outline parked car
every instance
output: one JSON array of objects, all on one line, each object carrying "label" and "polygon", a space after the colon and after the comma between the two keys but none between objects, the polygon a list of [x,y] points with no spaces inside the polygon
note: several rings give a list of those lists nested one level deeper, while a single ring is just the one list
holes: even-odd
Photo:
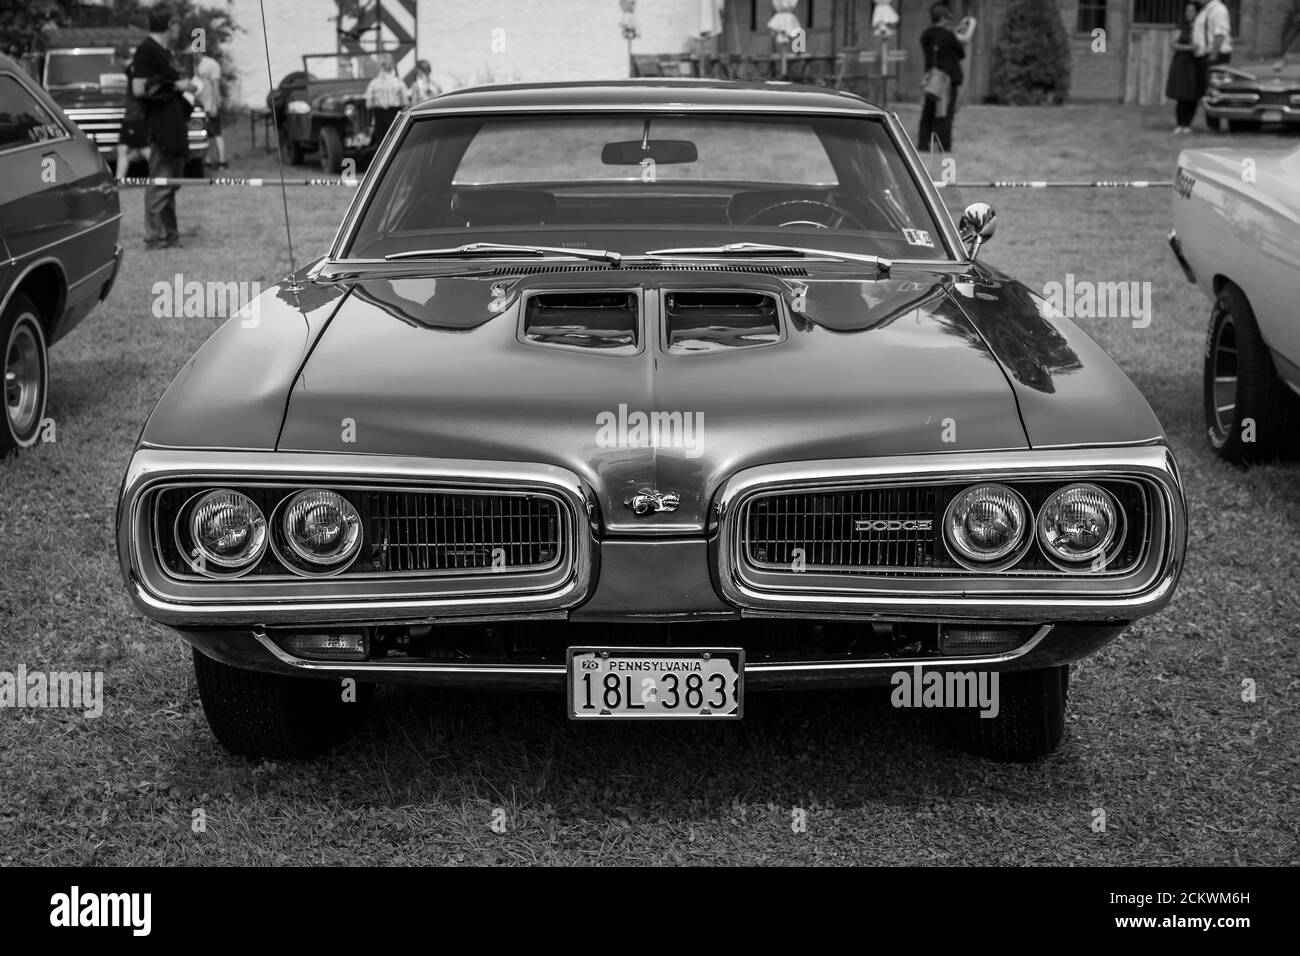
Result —
[{"label": "parked car", "polygon": [[[29,54],[26,63],[29,73],[36,77],[73,122],[88,134],[111,169],[117,164],[117,147],[126,110],[127,88],[126,66],[136,47],[147,35],[142,29],[127,27],[95,27],[91,28],[62,28],[46,31],[47,47],[44,53]],[[206,113],[196,105],[187,120],[189,156],[185,175],[202,177],[209,145]],[[115,171],[118,176],[126,176],[129,171]]]},{"label": "parked car", "polygon": [[125,583],[140,610],[190,641],[202,704],[215,737],[237,754],[306,755],[325,747],[362,712],[339,681],[563,689],[572,719],[739,719],[749,691],[895,683],[914,671],[998,678],[996,714],[957,707],[960,739],[978,754],[1023,761],[1054,751],[1062,737],[1070,665],[1170,601],[1182,566],[1186,532],[1182,486],[1162,429],[1142,395],[1093,341],[1026,287],[974,257],[995,226],[991,209],[975,203],[956,228],[896,117],[851,95],[788,85],[650,80],[494,87],[449,93],[400,115],[326,254],[259,298],[201,347],[157,403],[127,469],[118,512],[118,547]]},{"label": "parked car", "polygon": [[287,165],[302,165],[305,154],[313,152],[322,171],[330,175],[339,174],[346,159],[364,162],[372,153],[372,116],[366,105],[365,91],[371,78],[379,72],[375,56],[332,53],[303,55],[303,69],[286,75],[278,87],[268,94],[267,103],[277,129],[281,157]]},{"label": "parked car", "polygon": [[1212,302],[1204,361],[1204,412],[1209,443],[1225,459],[1244,462],[1300,453],[1300,326],[1295,305],[1300,288],[1300,146],[1289,150],[1229,149],[1184,150],[1179,156],[1172,207],[1173,229],[1168,239],[1188,279],[1196,284]]},{"label": "parked car", "polygon": [[1276,58],[1218,65],[1210,68],[1208,80],[1209,88],[1201,101],[1209,127],[1219,130],[1225,122],[1232,131],[1253,131],[1268,123],[1278,123],[1300,128],[1300,33],[1296,33],[1286,51]]},{"label": "parked car", "polygon": [[16,61],[0,54],[0,343],[4,348],[5,421],[0,433],[0,456],[35,444],[43,436],[48,392],[48,348],[75,328],[110,292],[123,254],[118,242],[120,214],[117,190],[93,143],[23,71]]}]

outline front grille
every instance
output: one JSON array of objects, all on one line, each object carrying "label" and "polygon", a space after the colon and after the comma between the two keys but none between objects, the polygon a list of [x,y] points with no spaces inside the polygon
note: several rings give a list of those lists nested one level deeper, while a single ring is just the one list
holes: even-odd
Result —
[{"label": "front grille", "polygon": [[[935,533],[939,526],[936,488],[873,488],[831,493],[798,492],[760,497],[748,507],[745,526],[745,542],[749,562],[756,567],[775,570],[851,570],[881,568],[896,570],[933,567],[936,563]],[[897,523],[900,527],[858,527],[859,521]],[[918,523],[930,523],[928,530]]]},{"label": "front grille", "polygon": [[[347,576],[512,574],[542,571],[555,567],[563,558],[565,526],[560,501],[546,494],[334,488],[358,509],[366,536],[357,558],[342,573]],[[176,577],[199,577],[184,556],[177,538],[186,536],[190,502],[207,487],[171,487],[158,492],[155,507],[155,538],[162,566]],[[297,488],[232,485],[255,502],[273,526],[276,509]],[[269,547],[266,555],[248,575],[255,578],[290,577],[291,573]]]},{"label": "front grille", "polygon": [[[882,576],[969,573],[952,558],[943,539],[942,520],[949,502],[974,481],[957,484],[921,484],[891,487],[868,486],[829,491],[803,490],[759,494],[745,505],[740,525],[739,553],[748,566],[758,571],[799,573],[820,572]],[[1127,481],[1098,481],[1116,500],[1125,515],[1124,536],[1104,571],[1093,576],[1128,574],[1141,558],[1149,533],[1148,502],[1140,485]],[[1009,573],[1051,577],[1066,575],[1047,559],[1035,542]],[[1007,481],[1024,496],[1034,516],[1050,494],[1070,481]]]},{"label": "front grille", "polygon": [[363,515],[371,551],[371,570],[379,572],[539,570],[554,566],[560,554],[560,516],[558,503],[546,497],[523,496],[374,492],[365,494]]}]

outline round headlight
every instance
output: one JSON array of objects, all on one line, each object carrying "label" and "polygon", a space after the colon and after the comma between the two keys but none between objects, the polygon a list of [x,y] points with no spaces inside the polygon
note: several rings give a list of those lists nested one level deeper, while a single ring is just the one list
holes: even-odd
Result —
[{"label": "round headlight", "polygon": [[340,566],[353,558],[359,549],[362,541],[361,520],[354,506],[339,494],[326,490],[307,490],[293,495],[285,504],[280,521],[284,542],[294,558],[311,565],[321,567]]},{"label": "round headlight", "polygon": [[223,489],[206,493],[196,501],[190,513],[189,526],[190,540],[196,553],[192,555],[196,560],[225,569],[239,569],[253,566],[262,556],[267,546],[267,525],[263,513],[251,499],[236,491]]},{"label": "round headlight", "polygon": [[1022,497],[1010,488],[997,484],[983,484],[967,488],[949,504],[944,516],[944,535],[955,559],[964,565],[970,562],[988,570],[993,563],[1010,564],[1017,559],[1022,546],[1027,544],[1028,509]]},{"label": "round headlight", "polygon": [[1083,483],[1066,486],[1053,493],[1040,509],[1037,524],[1038,540],[1049,558],[1070,563],[1083,562],[1104,554],[1117,537],[1120,519],[1118,509],[1112,495],[1096,485]]}]

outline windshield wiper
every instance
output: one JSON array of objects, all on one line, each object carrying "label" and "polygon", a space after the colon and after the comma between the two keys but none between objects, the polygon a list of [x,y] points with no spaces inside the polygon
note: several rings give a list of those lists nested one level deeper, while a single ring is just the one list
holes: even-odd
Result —
[{"label": "windshield wiper", "polygon": [[749,242],[735,242],[711,247],[690,247],[650,250],[644,254],[650,257],[688,257],[711,258],[720,256],[826,258],[875,266],[883,275],[888,276],[893,260],[872,255],[808,248]]},{"label": "windshield wiper", "polygon": [[622,257],[619,253],[605,250],[591,250],[557,247],[474,242],[452,247],[406,251],[389,254],[383,258],[390,261],[410,259],[437,258],[457,258],[475,256],[496,256],[503,253],[518,253],[543,256],[550,255],[566,256],[593,261],[604,261],[615,267],[620,265]]}]

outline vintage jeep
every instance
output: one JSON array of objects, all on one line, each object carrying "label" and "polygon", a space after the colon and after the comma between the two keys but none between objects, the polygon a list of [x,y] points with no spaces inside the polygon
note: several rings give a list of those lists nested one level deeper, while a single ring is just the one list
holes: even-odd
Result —
[{"label": "vintage jeep", "polygon": [[[90,137],[111,169],[115,167],[120,132],[126,109],[127,86],[125,68],[136,47],[147,36],[143,30],[127,27],[56,28],[47,32],[48,42],[44,54],[30,54],[24,58],[24,66],[28,73],[42,85],[68,117]],[[202,177],[204,158],[208,150],[207,120],[204,111],[196,105],[188,120],[189,158],[186,175]]]},{"label": "vintage jeep", "polygon": [[303,70],[287,74],[278,87],[268,94],[267,103],[276,124],[282,160],[288,165],[301,165],[306,152],[314,152],[322,171],[328,174],[339,174],[346,159],[365,161],[373,153],[370,112],[365,104],[365,91],[370,79],[379,72],[376,55],[308,54],[303,56]]}]

